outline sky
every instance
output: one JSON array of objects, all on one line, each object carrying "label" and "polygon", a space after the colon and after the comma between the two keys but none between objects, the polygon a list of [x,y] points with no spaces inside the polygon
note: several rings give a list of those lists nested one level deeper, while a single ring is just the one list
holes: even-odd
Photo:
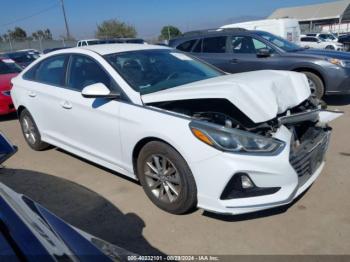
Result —
[{"label": "sky", "polygon": [[[71,33],[76,39],[89,38],[93,37],[97,27],[102,21],[114,18],[135,26],[139,37],[148,38],[157,37],[163,25],[175,25],[183,31],[211,28],[232,22],[265,18],[278,8],[328,2],[333,0],[211,0],[64,0],[68,23]],[[60,0],[0,0],[0,35],[16,26],[20,26],[30,34],[34,31],[49,28],[56,39],[65,34],[65,29]]]}]

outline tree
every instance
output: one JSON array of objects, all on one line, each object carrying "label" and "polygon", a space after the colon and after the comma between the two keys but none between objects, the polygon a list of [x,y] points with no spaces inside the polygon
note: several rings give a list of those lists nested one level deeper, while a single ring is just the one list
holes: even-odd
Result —
[{"label": "tree", "polygon": [[6,33],[2,35],[3,41],[8,41],[9,39],[9,35],[10,34]]},{"label": "tree", "polygon": [[176,27],[169,25],[168,26],[164,26],[161,31],[161,35],[159,37],[160,40],[170,40],[170,39],[178,36],[182,34],[180,30]]},{"label": "tree", "polygon": [[125,23],[117,20],[118,19],[110,19],[112,20],[107,20],[102,22],[102,24],[98,25],[97,24],[97,28],[96,37],[101,38],[119,38],[132,37],[136,37],[137,34],[136,29],[132,26]]},{"label": "tree", "polygon": [[44,30],[37,30],[37,31],[32,33],[33,40],[34,39],[36,40],[40,39],[47,40],[52,40],[52,34],[50,30],[51,29],[45,29],[47,30],[42,31]]},{"label": "tree", "polygon": [[8,32],[10,37],[12,38],[10,39],[21,40],[26,39],[27,35],[26,31],[19,27],[15,27],[13,31],[9,30]]},{"label": "tree", "polygon": [[52,34],[50,30],[50,29],[47,28],[44,32],[44,39],[48,40],[52,40],[53,38],[52,39]]}]

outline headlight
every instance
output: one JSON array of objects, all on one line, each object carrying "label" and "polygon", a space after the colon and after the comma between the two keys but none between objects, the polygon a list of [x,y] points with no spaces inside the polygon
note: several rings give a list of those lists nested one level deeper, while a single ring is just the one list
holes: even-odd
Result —
[{"label": "headlight", "polygon": [[342,60],[334,58],[326,58],[326,62],[327,61],[335,65],[343,67],[350,67],[350,61]]},{"label": "headlight", "polygon": [[208,123],[202,123],[198,121],[192,121],[189,125],[191,130],[195,137],[205,143],[218,149],[218,150],[232,152],[236,153],[255,154],[253,153],[260,154],[275,155],[282,151],[285,145],[284,142],[276,139],[262,136],[258,135],[248,132],[232,128],[221,127],[214,124]]}]

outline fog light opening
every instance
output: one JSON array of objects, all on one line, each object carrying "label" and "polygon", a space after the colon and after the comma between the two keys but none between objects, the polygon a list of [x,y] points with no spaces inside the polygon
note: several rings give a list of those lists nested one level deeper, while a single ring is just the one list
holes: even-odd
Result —
[{"label": "fog light opening", "polygon": [[255,187],[253,182],[252,181],[249,177],[250,176],[245,175],[241,175],[241,183],[242,189],[250,189]]}]

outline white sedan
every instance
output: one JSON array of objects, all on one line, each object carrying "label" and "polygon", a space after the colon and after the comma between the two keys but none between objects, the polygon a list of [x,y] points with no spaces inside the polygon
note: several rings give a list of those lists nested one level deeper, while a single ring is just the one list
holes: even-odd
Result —
[{"label": "white sedan", "polygon": [[53,145],[139,181],[152,202],[162,209],[175,214],[186,213],[197,206],[215,212],[235,214],[246,213],[282,205],[289,203],[309,187],[319,175],[324,165],[324,158],[330,135],[330,128],[325,124],[339,114],[321,110],[318,102],[311,98],[307,78],[301,73],[282,71],[259,71],[232,75],[228,75],[196,59],[166,47],[131,44],[107,44],[60,50],[38,59],[13,80],[12,95],[25,139],[33,150],[44,150]]}]

